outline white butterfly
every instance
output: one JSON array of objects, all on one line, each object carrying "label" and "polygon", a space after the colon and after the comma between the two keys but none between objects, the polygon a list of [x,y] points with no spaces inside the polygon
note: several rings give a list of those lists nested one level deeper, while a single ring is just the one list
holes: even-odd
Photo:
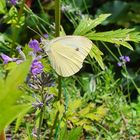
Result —
[{"label": "white butterfly", "polygon": [[46,43],[44,47],[53,68],[57,73],[58,74],[64,77],[67,77],[73,75],[78,72],[81,68],[84,60],[90,51],[92,47],[92,40],[91,42],[88,38],[81,36],[66,36],[62,37],[58,37],[54,39],[53,39],[48,43]]}]

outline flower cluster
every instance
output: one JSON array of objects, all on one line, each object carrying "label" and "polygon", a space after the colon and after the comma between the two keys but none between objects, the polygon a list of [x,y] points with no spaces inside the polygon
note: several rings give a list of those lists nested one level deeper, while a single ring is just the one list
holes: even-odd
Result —
[{"label": "flower cluster", "polygon": [[41,51],[41,49],[39,45],[39,43],[35,38],[33,41],[32,39],[29,43],[29,47],[33,49],[33,53],[29,53],[32,54],[33,60],[31,67],[31,72],[33,76],[34,74],[34,76],[39,74],[43,72],[43,68],[44,68],[41,62],[42,61],[38,61],[42,58],[41,56],[37,56],[37,53]]},{"label": "flower cluster", "polygon": [[34,76],[35,75],[39,74],[43,72],[43,68],[44,68],[41,62],[36,59],[34,60],[33,61],[31,67],[31,72]]},{"label": "flower cluster", "polygon": [[120,67],[124,65],[128,62],[130,62],[130,57],[128,56],[122,56],[120,57],[119,58],[120,62],[119,62],[116,64]]},{"label": "flower cluster", "polygon": [[[41,48],[39,46],[39,42],[36,40],[31,40],[29,43],[29,47],[33,49],[33,54],[32,52],[29,54],[32,54],[33,59],[30,71],[32,72],[30,73],[34,76],[39,74],[43,72],[43,68],[44,68],[40,60],[39,62],[39,59],[43,58],[40,56],[38,56],[35,54],[41,51]],[[1,57],[3,60],[5,65],[6,64],[9,62],[17,62],[15,63],[19,64],[25,61],[26,59],[26,57],[23,51],[22,51],[20,46],[19,45],[16,49],[20,55],[20,58],[12,58],[8,56],[5,54],[1,53]]]},{"label": "flower cluster", "polygon": [[39,43],[35,38],[33,41],[32,39],[29,43],[29,47],[32,48],[34,53],[36,54],[36,53],[41,51],[41,48],[39,47]]},{"label": "flower cluster", "polygon": [[[41,53],[42,49],[41,49],[39,44],[41,44],[35,39],[31,40],[30,39],[28,46],[29,44],[29,47],[33,50],[29,52],[29,54],[32,58],[32,62],[30,67],[30,71],[27,77],[26,78],[26,82],[29,86],[30,87],[35,90],[39,90],[42,85],[46,87],[51,87],[55,85],[54,82],[54,80],[50,74],[43,71],[44,67],[41,61],[42,57]],[[19,46],[15,49],[17,50],[19,54],[19,58],[15,58],[14,56],[14,58],[10,57],[7,55],[3,53],[0,54],[0,55],[2,59],[4,64],[6,64],[10,62],[16,62],[17,64],[24,63],[22,62],[26,61],[26,57],[24,53],[21,48],[21,46]],[[48,37],[47,33],[45,36],[44,34],[44,38],[46,38]]]},{"label": "flower cluster", "polygon": [[16,5],[17,4],[17,0],[10,0],[10,2],[12,5]]},{"label": "flower cluster", "polygon": [[3,59],[4,62],[2,63],[7,64],[9,62],[17,62],[15,63],[19,64],[26,60],[26,56],[25,55],[22,51],[20,46],[19,45],[16,49],[20,55],[20,59],[18,58],[12,58],[7,55],[2,53],[0,54],[2,59]]},{"label": "flower cluster", "polygon": [[14,59],[2,53],[1,52],[1,56],[4,62],[2,63],[7,64],[9,62],[15,61],[14,60]]}]

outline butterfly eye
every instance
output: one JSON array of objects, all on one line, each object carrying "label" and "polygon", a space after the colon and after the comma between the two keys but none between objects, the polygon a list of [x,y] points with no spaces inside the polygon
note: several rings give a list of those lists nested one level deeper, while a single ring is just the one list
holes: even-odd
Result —
[{"label": "butterfly eye", "polygon": [[77,51],[79,51],[79,48],[74,49]]}]

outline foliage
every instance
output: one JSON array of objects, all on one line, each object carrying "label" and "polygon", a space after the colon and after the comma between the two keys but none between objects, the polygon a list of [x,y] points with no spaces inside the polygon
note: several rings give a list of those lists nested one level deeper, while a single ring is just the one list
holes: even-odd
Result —
[{"label": "foliage", "polygon": [[0,14],[4,14],[6,11],[6,1],[5,0],[1,0],[0,3]]},{"label": "foliage", "polygon": [[83,130],[79,127],[71,129],[73,130],[68,131],[66,125],[65,128],[64,126],[60,132],[60,138],[57,139],[61,140],[65,140],[63,139],[72,140],[76,140],[80,138],[82,131]]},{"label": "foliage", "polygon": [[[55,1],[49,1],[41,0],[35,1],[30,4],[26,1],[18,1],[17,5],[13,5],[5,0],[0,0],[0,6],[1,22],[2,31],[0,34],[0,53],[7,54],[10,58],[9,64],[1,64],[0,71],[0,131],[6,130],[6,133],[12,133],[12,139],[27,139],[31,140],[36,139],[73,140],[88,139],[86,140],[97,139],[115,140],[140,139],[140,118],[140,92],[139,83],[140,79],[139,74],[139,56],[140,52],[139,45],[140,40],[139,27],[139,2],[120,1],[72,0],[61,0],[61,10],[62,14],[61,21],[61,30],[60,35],[63,36],[70,34],[84,36],[93,41],[93,46],[88,57],[84,60],[83,67],[77,74],[67,78],[60,78],[53,70],[47,57],[42,44],[55,37],[54,11],[55,7]],[[39,74],[33,76],[32,67],[38,72],[38,65],[33,66],[35,61],[39,61],[38,63],[42,66]],[[30,42],[34,40],[38,44],[34,47],[39,47],[40,51],[36,52],[30,47]],[[119,58],[129,55],[131,59],[129,64]],[[29,54],[32,56],[32,63],[28,62]],[[117,67],[118,62],[121,62],[121,67]],[[47,38],[43,35],[47,33]],[[19,60],[21,64],[17,64]]]},{"label": "foliage", "polygon": [[138,23],[140,22],[139,19],[139,10],[140,6],[139,2],[136,1],[130,2],[129,3],[125,1],[109,1],[104,4],[97,10],[97,14],[110,13],[112,14],[112,16],[106,20],[106,24],[109,23],[114,23],[120,25],[122,25],[126,27],[131,27],[131,24],[134,23]]}]

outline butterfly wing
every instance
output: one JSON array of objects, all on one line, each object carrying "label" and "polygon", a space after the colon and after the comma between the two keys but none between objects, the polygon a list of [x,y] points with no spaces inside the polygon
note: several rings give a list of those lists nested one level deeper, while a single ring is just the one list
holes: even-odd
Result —
[{"label": "butterfly wing", "polygon": [[88,54],[92,46],[92,42],[86,38],[85,37],[77,36],[66,36],[64,37],[59,37],[55,39],[52,40],[49,44],[50,48],[48,52],[47,53],[48,55],[52,66],[58,74],[64,77],[67,77],[72,75],[76,73],[81,69],[82,65],[82,64],[84,60]]}]

